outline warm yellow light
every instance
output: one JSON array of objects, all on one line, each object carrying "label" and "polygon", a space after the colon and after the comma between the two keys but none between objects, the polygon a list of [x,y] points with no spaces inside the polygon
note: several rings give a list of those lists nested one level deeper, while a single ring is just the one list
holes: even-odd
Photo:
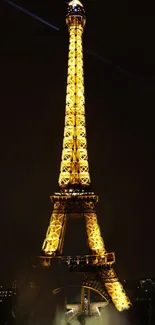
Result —
[{"label": "warm yellow light", "polygon": [[78,0],[73,0],[69,2],[69,6],[77,6],[78,5],[83,7],[82,3]]},{"label": "warm yellow light", "polygon": [[[61,188],[65,187],[69,184],[79,184],[83,186],[90,186],[90,180],[88,160],[85,119],[85,107],[84,84],[83,61],[83,49],[82,45],[83,23],[83,19],[81,20],[73,19],[69,25],[69,53],[68,66],[67,89],[66,99],[65,122],[64,132],[63,147],[59,179],[59,184]],[[78,4],[82,4],[80,2],[75,0],[68,3],[72,5]]]},{"label": "warm yellow light", "polygon": [[[66,20],[69,30],[69,48],[68,69],[65,116],[65,122],[62,154],[59,179],[59,185],[62,190],[66,187],[70,189],[73,185],[77,185],[77,188],[81,188],[81,185],[88,188],[90,184],[89,166],[88,161],[86,132],[85,113],[84,77],[83,66],[83,53],[82,40],[83,30],[85,23],[85,18],[82,16],[70,15]],[[99,267],[99,274],[101,282],[95,279],[90,280],[90,287],[94,286],[96,289],[100,286],[102,291],[106,289],[106,293],[110,296],[114,304],[119,311],[129,308],[131,304],[121,284],[118,279],[114,270],[106,264],[113,264],[107,261],[106,256],[106,251],[99,226],[95,209],[95,204],[98,197],[93,197],[92,193],[87,193],[83,191],[79,193],[75,191],[72,195],[68,190],[55,195],[53,200],[54,204],[52,216],[42,248],[45,254],[50,256],[61,255],[62,257],[62,252],[68,212],[70,215],[79,214],[85,218],[87,236],[88,240],[88,244],[92,254],[98,256],[93,263],[103,265],[103,269]],[[69,2],[70,6],[83,6],[79,0],[73,0]],[[75,203],[75,211],[69,212],[68,207],[72,207]],[[76,208],[79,209],[77,213]]]},{"label": "warm yellow light", "polygon": [[119,281],[115,271],[113,268],[111,268],[108,270],[103,271],[103,274],[101,271],[101,276],[103,279],[105,286],[105,287],[115,306],[117,310],[121,312],[121,311],[129,309],[131,307],[131,303],[124,290],[122,285]]},{"label": "warm yellow light", "polygon": [[88,212],[84,214],[86,223],[86,229],[88,241],[89,246],[93,254],[97,255],[104,256],[106,252],[104,245],[103,239],[102,238],[100,229],[95,211],[94,203],[90,202],[89,203],[85,203],[85,210],[88,211]]},{"label": "warm yellow light", "polygon": [[130,303],[129,299],[126,294],[121,283],[117,280],[118,281],[112,282],[113,281],[106,283],[105,282],[105,286],[117,310],[121,312],[121,311],[129,309],[131,307],[131,303]]}]

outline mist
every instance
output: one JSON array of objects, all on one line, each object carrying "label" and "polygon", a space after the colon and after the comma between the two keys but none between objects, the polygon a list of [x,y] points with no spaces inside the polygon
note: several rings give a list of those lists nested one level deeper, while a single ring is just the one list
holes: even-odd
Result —
[{"label": "mist", "polygon": [[[126,314],[119,312],[118,312],[112,304],[110,304],[101,310],[100,309],[101,316],[100,318],[96,316],[93,316],[87,319],[85,324],[88,325],[136,325],[132,323],[131,323],[128,318]],[[64,312],[59,309],[57,309],[55,317],[53,323],[52,321],[52,325],[67,325],[66,318],[63,313]],[[70,324],[75,325],[80,325],[80,324],[77,318],[74,318],[70,323]]]}]

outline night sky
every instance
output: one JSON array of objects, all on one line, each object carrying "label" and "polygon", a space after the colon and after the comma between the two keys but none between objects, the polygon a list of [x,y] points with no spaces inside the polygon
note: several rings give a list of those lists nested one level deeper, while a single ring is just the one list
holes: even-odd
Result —
[{"label": "night sky", "polygon": [[[87,129],[89,161],[93,188],[99,195],[100,199],[97,209],[98,217],[107,250],[116,252],[116,268],[120,278],[131,279],[155,275],[155,266],[154,249],[155,245],[154,196],[155,173],[154,168],[155,139],[154,122],[155,88],[155,56],[154,39],[155,21],[153,4],[132,3],[125,0],[113,1],[85,1],[87,20],[84,36],[84,46],[87,50],[84,55]],[[0,280],[7,283],[18,276],[24,265],[29,263],[30,256],[39,255],[52,210],[49,196],[58,190],[58,182],[63,134],[68,48],[68,33],[65,21],[66,4],[63,0],[37,1],[30,5],[26,0],[18,3],[60,28],[60,32],[48,27],[4,3],[0,4],[0,65],[1,153],[0,184],[1,188],[0,221],[0,253],[1,259]],[[80,241],[79,248],[84,244],[79,233],[80,228],[74,227],[75,235]],[[67,233],[68,254],[73,234],[69,235],[70,227]],[[106,63],[105,58],[113,63]],[[75,250],[79,249],[76,243]]]}]

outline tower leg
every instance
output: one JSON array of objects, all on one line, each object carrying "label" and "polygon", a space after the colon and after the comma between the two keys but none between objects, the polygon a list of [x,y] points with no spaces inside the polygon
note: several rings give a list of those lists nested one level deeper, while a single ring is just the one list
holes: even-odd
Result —
[{"label": "tower leg", "polygon": [[104,255],[106,252],[101,234],[100,228],[98,222],[96,213],[94,207],[94,203],[92,202],[85,202],[85,208],[87,212],[87,213],[84,214],[86,223],[86,230],[88,239],[88,243],[90,248],[93,253],[97,255],[104,256]]},{"label": "tower leg", "polygon": [[58,201],[57,200],[54,204],[54,207],[50,222],[50,224],[47,231],[46,237],[44,241],[43,246],[42,248],[46,255],[52,255],[50,256],[57,254],[55,253],[61,254],[62,252],[63,242],[64,238],[64,234],[66,226],[66,216],[64,212],[65,208],[65,204]]},{"label": "tower leg", "polygon": [[104,283],[106,289],[114,304],[118,311],[122,311],[126,309],[129,309],[131,305],[130,301],[125,292],[122,285],[119,281],[117,276],[116,273],[113,268],[109,268],[111,269],[105,269],[102,271],[100,273],[101,278]]}]

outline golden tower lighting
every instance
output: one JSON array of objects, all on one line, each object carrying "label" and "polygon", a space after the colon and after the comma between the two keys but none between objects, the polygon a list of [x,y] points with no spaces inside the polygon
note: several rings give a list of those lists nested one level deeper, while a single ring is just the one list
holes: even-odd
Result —
[{"label": "golden tower lighting", "polygon": [[[90,179],[88,159],[85,116],[84,74],[83,67],[83,44],[82,39],[84,28],[86,22],[85,11],[82,3],[78,0],[71,0],[68,5],[66,18],[66,22],[68,26],[69,36],[69,45],[68,68],[66,97],[65,120],[63,144],[59,181],[60,192],[54,194],[51,198],[53,205],[53,210],[50,222],[42,248],[46,257],[46,262],[48,266],[48,260],[57,256],[61,259],[62,255],[65,231],[68,217],[70,216],[74,218],[79,217],[85,218],[86,228],[88,243],[91,254],[83,257],[82,261],[85,261],[85,267],[87,270],[87,265],[92,266],[93,273],[95,267],[95,274],[93,275],[86,272],[84,283],[87,287],[94,287],[103,296],[110,301],[110,298],[118,310],[121,311],[130,307],[130,302],[112,266],[115,261],[115,257],[114,253],[107,253],[101,234],[95,209],[95,205],[98,200],[98,196],[93,193],[90,188],[91,183]],[[75,257],[74,262],[76,261],[78,269],[80,266],[81,257]],[[71,268],[72,260],[66,257],[67,263]]]},{"label": "golden tower lighting", "polygon": [[59,184],[61,188],[64,188],[70,184],[81,184],[82,186],[86,186],[90,185],[90,180],[87,149],[86,131],[85,122],[85,107],[84,84],[83,59],[82,38],[84,26],[86,21],[85,18],[84,9],[80,1],[73,0],[69,4],[68,15],[67,13],[66,22],[68,26],[69,34],[69,51],[68,66],[67,89],[66,102],[65,121],[64,136],[62,156],[59,180]]}]

